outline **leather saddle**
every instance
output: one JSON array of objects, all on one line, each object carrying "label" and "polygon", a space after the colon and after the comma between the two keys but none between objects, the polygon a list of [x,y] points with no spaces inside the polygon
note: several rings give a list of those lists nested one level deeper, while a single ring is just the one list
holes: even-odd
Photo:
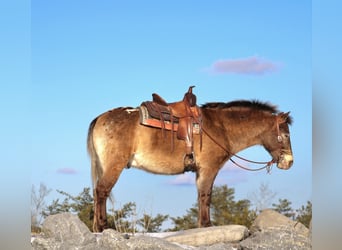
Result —
[{"label": "leather saddle", "polygon": [[[177,139],[185,141],[186,147],[184,161],[185,171],[195,171],[196,165],[195,156],[193,150],[193,134],[195,133],[200,134],[200,148],[202,145],[202,132],[201,134],[202,119],[200,110],[196,103],[196,96],[191,92],[194,86],[190,86],[188,90],[185,94],[183,100],[171,103],[166,102],[162,97],[155,93],[152,94],[153,100],[152,102],[148,101],[142,103],[140,108],[141,118],[141,123],[147,125],[162,128],[162,131],[167,130],[175,131],[177,134]],[[143,122],[142,120],[146,116],[159,120],[156,122]],[[171,146],[173,150],[173,136],[171,136]],[[145,113],[148,112],[148,115],[143,113],[142,107],[144,107]]]}]

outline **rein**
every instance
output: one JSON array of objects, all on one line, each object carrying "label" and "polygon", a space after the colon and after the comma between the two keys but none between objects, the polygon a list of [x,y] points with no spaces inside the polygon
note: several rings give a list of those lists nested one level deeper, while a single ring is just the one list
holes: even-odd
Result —
[{"label": "rein", "polygon": [[246,167],[245,167],[239,164],[232,159],[230,157],[230,161],[234,163],[234,164],[242,169],[249,171],[259,171],[265,169],[266,169],[268,174],[269,172],[270,174],[273,163],[275,163],[275,161],[273,158],[271,161],[265,162],[261,162],[249,160],[240,156],[231,153],[214,138],[202,127],[202,131],[218,146],[222,149],[229,155],[235,156],[236,157],[247,162],[253,163],[256,164],[266,164],[260,168],[254,169]]},{"label": "rein", "polygon": [[[272,165],[277,162],[273,159],[267,162],[252,161],[237,155],[238,154],[233,154],[230,152],[221,144],[214,138],[201,126],[200,130],[202,131],[217,145],[229,155],[235,156],[236,157],[242,160],[250,163],[259,164],[265,164],[265,165],[259,168],[254,169],[243,166],[239,164],[232,159],[230,158],[229,160],[238,167],[245,170],[250,171],[259,171],[265,169],[266,169],[267,173],[270,174],[272,166]],[[281,143],[282,142],[282,138],[280,134],[279,123],[278,117],[276,117],[276,124],[278,136],[277,137],[279,143]],[[194,120],[200,124],[202,124],[202,121],[200,121],[194,117],[192,110],[190,110],[190,115]],[[202,149],[202,138],[201,136],[200,148]]]}]

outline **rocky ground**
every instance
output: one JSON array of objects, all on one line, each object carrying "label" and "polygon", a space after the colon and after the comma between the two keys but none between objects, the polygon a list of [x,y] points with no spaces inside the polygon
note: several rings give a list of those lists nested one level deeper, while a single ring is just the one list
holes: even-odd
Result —
[{"label": "rocky ground", "polygon": [[280,214],[270,209],[262,212],[256,219],[250,229],[240,225],[232,225],[193,229],[176,232],[147,234],[125,235],[110,229],[105,230],[102,234],[93,234],[89,230],[79,219],[76,215],[66,213],[50,216],[44,221],[42,228],[42,233],[32,238],[31,243],[32,249],[42,250],[43,249],[78,249],[82,250],[107,249],[123,249],[148,250],[152,249],[159,250],[180,250],[184,249],[209,250],[247,250],[251,249],[284,250],[311,249],[311,231],[300,223],[295,222]]}]

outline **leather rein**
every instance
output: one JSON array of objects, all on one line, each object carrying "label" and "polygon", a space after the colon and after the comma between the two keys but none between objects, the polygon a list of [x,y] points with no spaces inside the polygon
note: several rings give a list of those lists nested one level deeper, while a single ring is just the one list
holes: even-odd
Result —
[{"label": "leather rein", "polygon": [[240,156],[236,154],[232,154],[214,138],[202,127],[203,132],[218,146],[228,154],[236,157],[242,160],[250,163],[259,164],[265,164],[265,165],[259,168],[254,169],[243,166],[235,161],[231,158],[229,160],[238,167],[245,170],[250,171],[259,171],[265,169],[266,169],[268,174],[269,173],[271,172],[272,165],[276,162],[273,158],[271,161],[266,162],[262,162],[249,160]]},{"label": "leather rein", "polygon": [[[229,160],[238,167],[245,170],[250,171],[259,171],[265,169],[266,169],[267,173],[270,174],[272,166],[276,161],[277,160],[273,159],[267,162],[262,162],[249,160],[240,156],[236,154],[233,154],[230,152],[220,143],[205,130],[202,125],[201,129],[212,141],[229,155],[234,156],[241,160],[251,163],[258,164],[265,164],[265,165],[259,168],[254,169],[243,166],[235,161],[231,158]],[[277,134],[278,132],[277,139],[280,144],[282,142],[282,138],[280,134],[279,123],[279,121],[277,117],[276,118]]]}]

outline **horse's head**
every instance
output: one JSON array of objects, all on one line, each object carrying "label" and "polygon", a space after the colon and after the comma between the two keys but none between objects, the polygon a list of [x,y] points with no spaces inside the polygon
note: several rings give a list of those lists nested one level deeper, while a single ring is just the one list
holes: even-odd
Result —
[{"label": "horse's head", "polygon": [[293,121],[289,115],[290,112],[284,113],[283,112],[276,115],[276,119],[274,129],[270,130],[264,145],[268,152],[272,155],[274,163],[277,163],[277,167],[281,169],[287,170],[292,166],[293,162],[293,156],[291,146],[289,126]]}]

